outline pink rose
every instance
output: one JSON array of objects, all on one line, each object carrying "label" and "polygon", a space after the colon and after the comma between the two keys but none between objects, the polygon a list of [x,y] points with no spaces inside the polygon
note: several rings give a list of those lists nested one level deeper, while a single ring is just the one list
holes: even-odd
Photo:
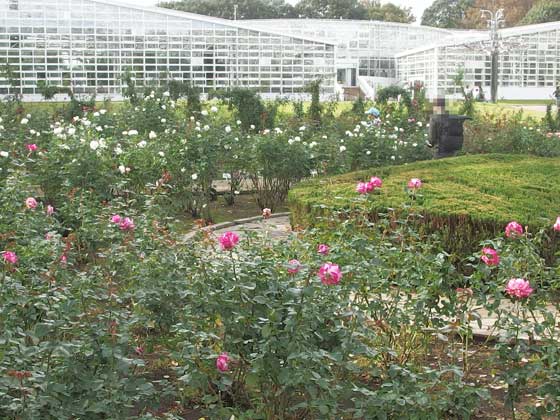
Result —
[{"label": "pink rose", "polygon": [[522,236],[524,231],[523,232],[523,228],[518,222],[514,221],[511,221],[513,222],[508,223],[505,229],[505,233],[506,237],[511,238],[511,237]]},{"label": "pink rose", "polygon": [[1,253],[3,258],[7,263],[14,264],[15,264],[18,262],[18,258],[15,252],[11,251],[5,251]]},{"label": "pink rose", "polygon": [[121,216],[117,214],[114,214],[111,218],[111,222],[117,224],[121,222]]},{"label": "pink rose", "polygon": [[272,212],[271,209],[267,208],[264,208],[262,211],[262,217],[265,219],[267,219],[271,217],[272,216]]},{"label": "pink rose", "polygon": [[239,237],[236,233],[232,232],[226,232],[220,236],[219,241],[220,245],[223,250],[228,250],[232,249],[236,246],[239,241]]},{"label": "pink rose", "polygon": [[408,181],[408,185],[407,183],[409,189],[418,189],[422,187],[422,182],[420,179],[416,178],[413,178]]},{"label": "pink rose", "polygon": [[500,258],[496,250],[493,249],[488,247],[484,247],[482,250],[482,254],[481,259],[487,266],[496,266],[500,263]]},{"label": "pink rose", "polygon": [[368,186],[367,184],[363,182],[359,182],[356,187],[356,192],[362,195],[366,194],[370,191],[368,191]]},{"label": "pink rose", "polygon": [[300,270],[301,266],[301,264],[297,259],[293,259],[288,262],[288,268],[287,270],[289,274],[293,275],[297,274]]},{"label": "pink rose", "polygon": [[54,214],[55,211],[53,206],[52,205],[48,205],[47,208],[46,212],[49,216],[53,214]]},{"label": "pink rose", "polygon": [[144,348],[140,346],[136,346],[138,347],[135,347],[135,353],[139,356],[143,356],[144,352]]},{"label": "pink rose", "polygon": [[130,217],[125,217],[124,219],[120,221],[119,226],[120,229],[123,230],[133,230],[135,227],[133,220],[134,219],[128,218]]},{"label": "pink rose", "polygon": [[33,152],[37,150],[38,148],[39,147],[35,144],[27,144],[26,147],[29,152]]},{"label": "pink rose", "polygon": [[229,364],[230,358],[227,352],[222,352],[218,357],[216,361],[216,368],[221,372],[227,372],[229,369]]},{"label": "pink rose", "polygon": [[28,209],[34,209],[37,207],[37,203],[36,199],[32,197],[28,197],[25,201],[25,204]]},{"label": "pink rose", "polygon": [[560,216],[558,216],[555,223],[554,222],[553,229],[556,231],[560,231]]},{"label": "pink rose", "polygon": [[340,281],[342,277],[341,271],[338,265],[330,263],[326,263],[321,266],[317,275],[321,278],[321,282],[326,285],[337,285]]},{"label": "pink rose", "polygon": [[527,298],[534,292],[530,285],[529,281],[522,278],[513,278],[508,281],[505,291],[510,297],[521,298]]},{"label": "pink rose", "polygon": [[60,258],[60,262],[62,265],[66,265],[67,263],[67,256],[64,254],[62,254]]},{"label": "pink rose", "polygon": [[328,255],[330,251],[330,249],[328,245],[324,244],[320,244],[318,247],[317,252],[323,255]]},{"label": "pink rose", "polygon": [[370,185],[373,189],[382,187],[382,181],[380,178],[376,177],[372,177],[369,183]]}]

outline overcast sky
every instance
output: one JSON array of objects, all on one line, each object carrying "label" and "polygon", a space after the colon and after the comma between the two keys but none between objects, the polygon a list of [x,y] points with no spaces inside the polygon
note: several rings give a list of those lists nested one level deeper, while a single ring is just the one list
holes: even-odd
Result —
[{"label": "overcast sky", "polygon": [[[434,0],[392,0],[390,1],[401,6],[412,7],[413,12],[417,19],[417,24],[419,24],[424,9],[428,7],[432,4]],[[125,3],[129,3],[137,5],[148,5],[152,6],[157,4],[158,0],[118,0],[118,2]],[[293,4],[297,3],[297,0],[287,0],[288,2]],[[385,3],[386,1],[382,1]]]}]

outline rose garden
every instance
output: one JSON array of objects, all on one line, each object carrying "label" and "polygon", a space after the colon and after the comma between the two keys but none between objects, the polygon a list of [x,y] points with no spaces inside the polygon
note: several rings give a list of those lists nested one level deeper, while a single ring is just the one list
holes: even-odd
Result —
[{"label": "rose garden", "polygon": [[[4,419],[377,419],[558,418],[560,411],[559,278],[558,261],[560,229],[560,118],[549,113],[542,120],[517,113],[475,112],[467,125],[464,149],[458,157],[435,160],[426,144],[430,107],[418,91],[412,101],[379,103],[382,120],[367,120],[361,100],[348,107],[337,103],[262,102],[256,95],[241,90],[200,103],[192,94],[186,100],[170,88],[131,94],[126,103],[78,103],[45,107],[10,101],[0,104],[0,417]],[[213,231],[211,225],[244,201],[253,206],[243,216],[259,216],[257,232],[243,232],[239,226]],[[271,223],[277,211],[289,209],[291,229],[278,238]]]}]

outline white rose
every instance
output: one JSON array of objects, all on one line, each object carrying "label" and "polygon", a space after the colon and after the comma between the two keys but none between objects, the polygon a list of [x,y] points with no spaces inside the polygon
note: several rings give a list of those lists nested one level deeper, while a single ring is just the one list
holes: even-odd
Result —
[{"label": "white rose", "polygon": [[3,157],[8,157],[9,155],[9,153],[5,151],[0,151],[0,156]]},{"label": "white rose", "polygon": [[157,135],[154,131],[150,131],[149,136],[148,135],[149,139],[154,139],[158,136]]},{"label": "white rose", "polygon": [[138,135],[138,131],[136,130],[129,130],[128,133],[129,136]]},{"label": "white rose", "polygon": [[157,153],[160,155],[158,156],[164,157],[165,155],[166,154],[162,151],[161,151]]},{"label": "white rose", "polygon": [[123,165],[119,165],[118,169],[121,174],[125,174],[126,170],[126,167]]},{"label": "white rose", "polygon": [[206,110],[202,110],[201,113],[201,115],[206,116],[208,115],[208,112]]},{"label": "white rose", "polygon": [[229,125],[225,127],[225,129],[226,133],[230,133],[232,130],[230,126]]},{"label": "white rose", "polygon": [[210,112],[216,113],[218,112],[218,108],[216,106],[212,106],[210,110],[212,111]]},{"label": "white rose", "polygon": [[92,140],[89,145],[91,149],[95,151],[96,150],[97,150],[99,146],[99,142],[95,140]]},{"label": "white rose", "polygon": [[25,125],[29,122],[28,118],[24,118],[21,120],[21,124],[24,125]]},{"label": "white rose", "polygon": [[195,173],[191,175],[191,179],[193,180],[197,180],[198,178],[198,174]]},{"label": "white rose", "polygon": [[146,145],[148,143],[144,140],[141,141],[136,145],[140,148],[144,148]]},{"label": "white rose", "polygon": [[344,146],[340,146],[339,148],[340,152],[342,152],[346,151],[346,147]]}]

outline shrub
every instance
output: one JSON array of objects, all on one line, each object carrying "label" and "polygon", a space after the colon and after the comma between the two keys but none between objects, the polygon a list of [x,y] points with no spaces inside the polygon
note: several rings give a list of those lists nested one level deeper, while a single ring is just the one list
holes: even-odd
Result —
[{"label": "shrub", "polygon": [[[374,171],[374,175],[382,177],[385,183],[381,195],[376,195],[368,216],[376,220],[378,212],[386,212],[388,208],[398,209],[401,202],[407,198],[404,188],[408,179],[416,177],[423,180],[422,197],[412,203],[425,218],[422,224],[426,230],[442,232],[445,249],[459,254],[470,251],[485,237],[497,235],[511,219],[532,227],[542,226],[543,220],[552,218],[559,206],[557,184],[553,181],[558,174],[558,160],[512,155],[490,155],[452,158],[411,164],[404,166],[379,168]],[[324,207],[327,203],[350,212],[367,210],[352,203],[355,182],[366,179],[371,171],[363,171],[301,184],[290,192],[289,199],[293,223],[305,226],[320,224],[321,217],[325,212]]]}]

